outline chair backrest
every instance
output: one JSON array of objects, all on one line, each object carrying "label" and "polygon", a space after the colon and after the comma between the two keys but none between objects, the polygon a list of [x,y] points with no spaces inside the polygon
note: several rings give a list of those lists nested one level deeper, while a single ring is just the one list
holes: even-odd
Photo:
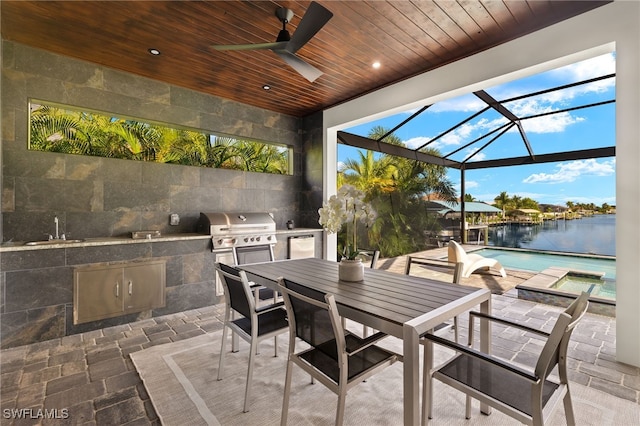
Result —
[{"label": "chair backrest", "polygon": [[364,262],[369,265],[370,269],[377,269],[377,263],[379,258],[380,252],[379,250],[371,249],[359,249],[360,254],[359,256],[362,260]]},{"label": "chair backrest", "polygon": [[589,304],[588,297],[588,293],[582,291],[582,294],[571,303],[559,316],[539,356],[535,369],[536,376],[545,379],[549,375],[556,365],[560,364],[560,369],[565,369],[566,358],[568,345],[572,332],[577,324],[586,312]]},{"label": "chair backrest", "polygon": [[450,240],[448,246],[448,261],[453,263],[457,263],[459,262],[463,263],[467,260],[467,255],[465,251],[456,241]]},{"label": "chair backrest", "polygon": [[247,277],[245,272],[228,265],[216,262],[215,267],[224,286],[228,301],[232,309],[238,312],[246,318],[250,318],[255,309],[255,302],[252,296]]},{"label": "chair backrest", "polygon": [[300,339],[334,359],[338,359],[339,354],[344,352],[345,343],[344,334],[333,295],[320,292],[281,277],[278,284],[287,308],[290,329]]},{"label": "chair backrest", "polygon": [[410,275],[412,265],[419,265],[432,271],[437,274],[443,273],[450,277],[451,282],[456,284],[460,283],[463,264],[459,262],[451,262],[443,259],[423,258],[424,257],[406,256],[405,275]]}]

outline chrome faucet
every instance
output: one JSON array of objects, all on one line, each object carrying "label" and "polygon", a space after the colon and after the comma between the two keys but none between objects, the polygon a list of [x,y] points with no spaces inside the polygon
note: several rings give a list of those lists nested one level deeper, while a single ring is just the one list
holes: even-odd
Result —
[{"label": "chrome faucet", "polygon": [[57,239],[55,240],[61,239],[65,240],[65,236],[64,232],[61,236],[59,233],[59,220],[57,216],[54,217],[55,232],[55,236],[49,234],[49,240],[50,240]]}]

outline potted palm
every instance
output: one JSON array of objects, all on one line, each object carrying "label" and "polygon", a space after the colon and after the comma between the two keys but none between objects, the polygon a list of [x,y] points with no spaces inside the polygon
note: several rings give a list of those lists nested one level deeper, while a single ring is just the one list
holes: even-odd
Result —
[{"label": "potted palm", "polygon": [[370,204],[365,201],[365,193],[350,185],[343,185],[336,195],[331,196],[318,211],[320,217],[319,222],[328,233],[337,233],[346,225],[346,239],[339,267],[339,279],[345,281],[362,281],[364,276],[364,265],[359,257],[360,253],[357,243],[357,227],[359,222],[368,227],[373,225],[377,216]]}]

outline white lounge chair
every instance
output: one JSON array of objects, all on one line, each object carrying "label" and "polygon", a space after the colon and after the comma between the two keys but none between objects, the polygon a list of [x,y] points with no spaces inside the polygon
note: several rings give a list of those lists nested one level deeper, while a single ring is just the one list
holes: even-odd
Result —
[{"label": "white lounge chair", "polygon": [[484,257],[480,255],[471,253],[466,253],[464,249],[459,244],[452,240],[448,244],[448,261],[454,263],[463,263],[462,272],[462,278],[468,278],[475,271],[479,269],[493,269],[499,272],[503,278],[507,276],[505,270],[497,260]]}]

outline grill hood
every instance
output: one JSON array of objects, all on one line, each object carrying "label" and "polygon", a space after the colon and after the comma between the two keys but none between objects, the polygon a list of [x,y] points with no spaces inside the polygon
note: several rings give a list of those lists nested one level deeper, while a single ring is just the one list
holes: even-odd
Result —
[{"label": "grill hood", "polygon": [[224,213],[216,212],[214,213],[200,213],[200,219],[198,223],[198,232],[214,236],[253,235],[257,235],[275,233],[276,229],[276,225],[272,216],[266,212],[240,213]]}]

